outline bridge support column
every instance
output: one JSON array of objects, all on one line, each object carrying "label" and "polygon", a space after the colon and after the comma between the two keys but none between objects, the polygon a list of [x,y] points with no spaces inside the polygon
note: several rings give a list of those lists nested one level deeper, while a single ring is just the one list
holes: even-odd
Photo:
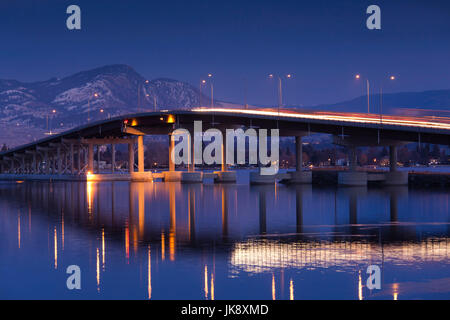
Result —
[{"label": "bridge support column", "polygon": [[132,143],[131,141],[128,145],[129,161],[128,165],[129,167],[129,172],[130,174],[134,172],[134,165],[135,161],[134,156],[134,139]]},{"label": "bridge support column", "polygon": [[356,146],[352,145],[354,146],[349,146],[349,155],[348,153],[349,161],[349,170],[346,172],[338,172],[338,184],[345,186],[367,186],[367,172],[357,171],[357,159]]},{"label": "bridge support column", "polygon": [[33,174],[37,174],[37,157],[36,152],[33,152],[32,159],[32,170],[31,170]]},{"label": "bridge support column", "polygon": [[69,171],[69,167],[68,163],[69,157],[69,152],[67,152],[67,150],[63,153],[64,155],[64,168],[63,173],[68,173]]},{"label": "bridge support column", "polygon": [[[175,141],[172,134],[169,135],[169,171],[163,172],[164,176],[164,182],[174,182],[193,183],[197,183],[202,182],[202,172],[198,172],[192,171],[192,164],[188,164],[189,171],[176,171],[174,159],[172,159],[172,154],[174,150],[175,146]],[[192,163],[192,144],[190,140],[189,142],[189,158]]]},{"label": "bridge support column", "polygon": [[349,155],[348,153],[349,163],[349,167],[350,171],[356,171],[357,167],[357,157],[356,148],[355,146],[351,146],[349,149]]},{"label": "bridge support column", "polygon": [[88,146],[87,163],[87,171],[92,174],[94,169],[94,147],[93,143],[89,143]]},{"label": "bridge support column", "polygon": [[221,171],[219,171],[213,172],[216,174],[215,181],[215,182],[220,183],[229,183],[236,182],[236,172],[234,171],[230,171],[226,162],[226,145],[227,143],[226,130],[222,130],[222,137],[223,135],[221,150],[221,159],[222,163],[221,164]]},{"label": "bridge support column", "polygon": [[194,131],[192,130],[190,130],[189,141],[189,159],[190,163],[188,165],[188,171],[191,172],[195,172],[195,155],[194,157],[195,151],[194,144],[193,139],[194,141]]},{"label": "bridge support column", "polygon": [[295,137],[296,153],[296,171],[301,173],[303,164],[302,149],[302,136],[297,136]]},{"label": "bridge support column", "polygon": [[83,163],[86,168],[86,171],[90,170],[89,169],[89,163],[88,148],[87,148],[83,146],[83,153],[84,161]]},{"label": "bridge support column", "polygon": [[23,175],[24,174],[26,173],[25,158],[23,155],[21,158],[21,164],[20,171]]},{"label": "bridge support column", "polygon": [[194,130],[189,130],[188,141],[188,157],[189,161],[188,166],[188,172],[185,171],[181,172],[181,182],[186,183],[199,183],[203,182],[203,173],[200,171],[196,172],[195,169],[195,158],[194,154],[195,150],[194,145],[193,139],[194,141]]},{"label": "bridge support column", "polygon": [[138,172],[142,173],[143,172],[145,171],[144,166],[144,149],[143,136],[141,135],[137,137],[138,153]]},{"label": "bridge support column", "polygon": [[[134,166],[134,143],[137,142],[138,164],[138,171],[134,173],[134,169],[130,173],[131,177],[131,181],[138,181],[143,182],[152,181],[153,177],[151,172],[145,172],[144,151],[144,144],[143,140],[144,136],[143,135],[139,135],[138,134],[137,139],[133,139],[129,146],[131,146],[132,150],[128,150],[133,154],[133,159],[129,159]],[[114,161],[115,163],[115,158]]]},{"label": "bridge support column", "polygon": [[398,160],[397,155],[397,146],[391,146],[389,147],[390,155],[389,153],[390,161],[390,172],[386,173],[385,176],[385,180],[384,184],[387,185],[407,185],[408,183],[408,172],[402,172],[397,170],[397,164]]},{"label": "bridge support column", "polygon": [[81,162],[81,152],[82,148],[80,144],[77,148],[77,168],[78,174],[81,174],[81,167],[82,169]]},{"label": "bridge support column", "polygon": [[175,146],[175,141],[172,134],[170,134],[169,137],[169,171],[175,171],[175,163],[172,158],[172,154],[174,150]]},{"label": "bridge support column", "polygon": [[397,160],[398,162],[397,153],[397,147],[395,146],[390,146],[389,149],[390,155],[389,153],[390,159],[390,172],[394,172],[397,171]]},{"label": "bridge support column", "polygon": [[71,142],[70,147],[70,173],[73,174],[75,173],[74,162],[74,146]]},{"label": "bridge support column", "polygon": [[292,172],[289,172],[290,176],[289,183],[298,184],[305,184],[312,183],[312,172],[310,171],[303,171],[302,142],[302,136],[296,136],[295,138],[296,152],[296,171]]},{"label": "bridge support column", "polygon": [[181,181],[181,176],[182,172],[177,172],[175,169],[175,163],[172,158],[172,154],[174,150],[175,146],[175,141],[172,134],[169,134],[169,155],[168,153],[169,159],[168,158],[169,164],[169,171],[166,171],[162,174],[164,174],[164,181],[167,182],[177,182]]},{"label": "bridge support column", "polygon": [[111,144],[111,158],[112,156],[111,163],[111,168],[113,175],[115,172],[115,161],[116,163],[115,158],[116,154],[115,153],[115,144],[113,144],[115,143]]},{"label": "bridge support column", "polygon": [[45,174],[47,174],[48,175],[50,171],[50,165],[49,160],[48,151],[45,151],[44,154],[45,170],[44,169]]},{"label": "bridge support column", "polygon": [[99,145],[97,145],[97,169],[96,173],[99,174],[100,174],[100,166],[101,154],[100,156],[101,146]]},{"label": "bridge support column", "polygon": [[57,172],[59,175],[62,174],[62,162],[61,147],[58,147],[57,150]]}]

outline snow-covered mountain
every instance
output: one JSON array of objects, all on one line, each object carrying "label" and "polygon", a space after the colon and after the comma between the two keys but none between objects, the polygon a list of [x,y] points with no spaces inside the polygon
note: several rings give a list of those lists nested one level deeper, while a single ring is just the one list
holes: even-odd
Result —
[{"label": "snow-covered mountain", "polygon": [[[29,83],[24,83],[14,80],[0,80],[0,143],[5,143],[10,146],[25,142],[42,137],[45,132],[50,130],[55,131],[66,130],[72,127],[85,123],[87,119],[96,120],[122,114],[154,110],[155,103],[158,109],[187,109],[199,106],[200,93],[198,89],[187,83],[165,78],[147,80],[128,65],[111,65],[81,72],[61,79],[55,78],[45,81]],[[209,97],[202,95],[201,99],[202,103],[209,101]]]}]

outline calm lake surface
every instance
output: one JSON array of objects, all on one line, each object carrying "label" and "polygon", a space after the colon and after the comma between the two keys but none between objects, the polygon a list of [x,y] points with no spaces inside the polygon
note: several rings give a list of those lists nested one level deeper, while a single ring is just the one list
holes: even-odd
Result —
[{"label": "calm lake surface", "polygon": [[[156,182],[148,183],[108,182],[102,183],[58,182],[54,183],[32,182],[0,182],[0,299],[406,299],[450,299],[450,189],[419,190],[406,187],[384,188],[318,188],[310,186],[249,186],[248,172],[242,171],[237,184],[221,185],[210,183],[196,185]],[[66,268],[77,264],[81,269],[81,290],[68,290]],[[381,290],[371,290],[365,285],[369,275],[365,272],[371,264],[381,268]]]}]

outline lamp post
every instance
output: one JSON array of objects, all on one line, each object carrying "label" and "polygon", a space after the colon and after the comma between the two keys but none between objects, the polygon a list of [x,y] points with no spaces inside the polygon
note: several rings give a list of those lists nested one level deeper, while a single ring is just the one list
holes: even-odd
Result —
[{"label": "lamp post", "polygon": [[[149,80],[145,80],[144,83],[140,83],[139,81],[138,85],[137,100],[137,107],[139,113],[140,110],[140,92],[144,84],[149,84]],[[147,97],[149,96],[147,95],[146,95]]]},{"label": "lamp post", "polygon": [[[380,123],[382,123],[382,118],[383,102],[383,81],[380,86]],[[392,75],[390,77],[389,75],[389,80],[393,81],[396,80],[396,77]]]},{"label": "lamp post", "polygon": [[203,106],[202,105],[202,86],[206,84],[206,80],[202,79],[201,81],[200,79],[199,91],[200,95],[199,93],[199,107]]},{"label": "lamp post", "polygon": [[[366,78],[367,97],[367,113],[370,113],[370,82],[368,78]],[[361,75],[360,74],[356,74],[355,79],[359,80],[361,77]]]},{"label": "lamp post", "polygon": [[212,78],[212,74],[210,73],[209,72],[208,77],[210,80],[211,96],[211,108],[215,107],[214,106],[214,92]]},{"label": "lamp post", "polygon": [[[45,134],[52,135],[51,126],[51,119],[53,118],[50,118],[50,123],[49,120],[49,114],[47,114],[47,133]],[[56,114],[56,109],[52,109],[51,113],[54,114]]]},{"label": "lamp post", "polygon": [[[280,109],[282,106],[283,101],[282,82],[282,77],[278,75],[276,76],[273,75],[275,74],[269,74],[269,79],[274,79],[272,78],[277,77],[278,79],[278,116],[280,113]],[[286,74],[284,77],[287,79],[291,79],[292,78],[292,74]]]},{"label": "lamp post", "polygon": [[92,97],[94,98],[98,98],[99,96],[99,94],[98,93],[94,93],[93,96],[89,96],[88,101],[88,124],[90,121],[90,102]]}]

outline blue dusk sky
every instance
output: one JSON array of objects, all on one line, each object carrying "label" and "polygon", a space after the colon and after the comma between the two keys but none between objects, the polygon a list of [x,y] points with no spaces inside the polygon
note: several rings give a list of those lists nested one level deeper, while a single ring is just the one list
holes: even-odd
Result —
[{"label": "blue dusk sky", "polygon": [[[413,91],[450,88],[450,1],[380,0],[313,0],[230,0],[226,1],[206,0],[146,0],[70,0],[1,0],[0,5],[0,79],[16,79],[22,81],[33,81],[66,76],[76,72],[109,64],[128,64],[148,79],[166,77],[188,82],[196,86],[209,73],[213,73],[216,99],[244,103],[245,82],[248,88],[248,103],[255,104],[272,105],[276,103],[275,84],[266,76],[270,73],[283,75],[291,72],[295,76],[284,84],[285,104],[308,105],[336,102],[362,95],[365,89],[365,82],[354,78],[356,73],[369,78],[375,91],[383,83],[384,92]],[[82,30],[71,31],[66,28],[66,8],[72,4],[80,5],[82,15]],[[367,30],[366,25],[366,9],[371,3],[381,7],[381,30]],[[387,79],[391,74],[398,78],[393,82]]]}]

